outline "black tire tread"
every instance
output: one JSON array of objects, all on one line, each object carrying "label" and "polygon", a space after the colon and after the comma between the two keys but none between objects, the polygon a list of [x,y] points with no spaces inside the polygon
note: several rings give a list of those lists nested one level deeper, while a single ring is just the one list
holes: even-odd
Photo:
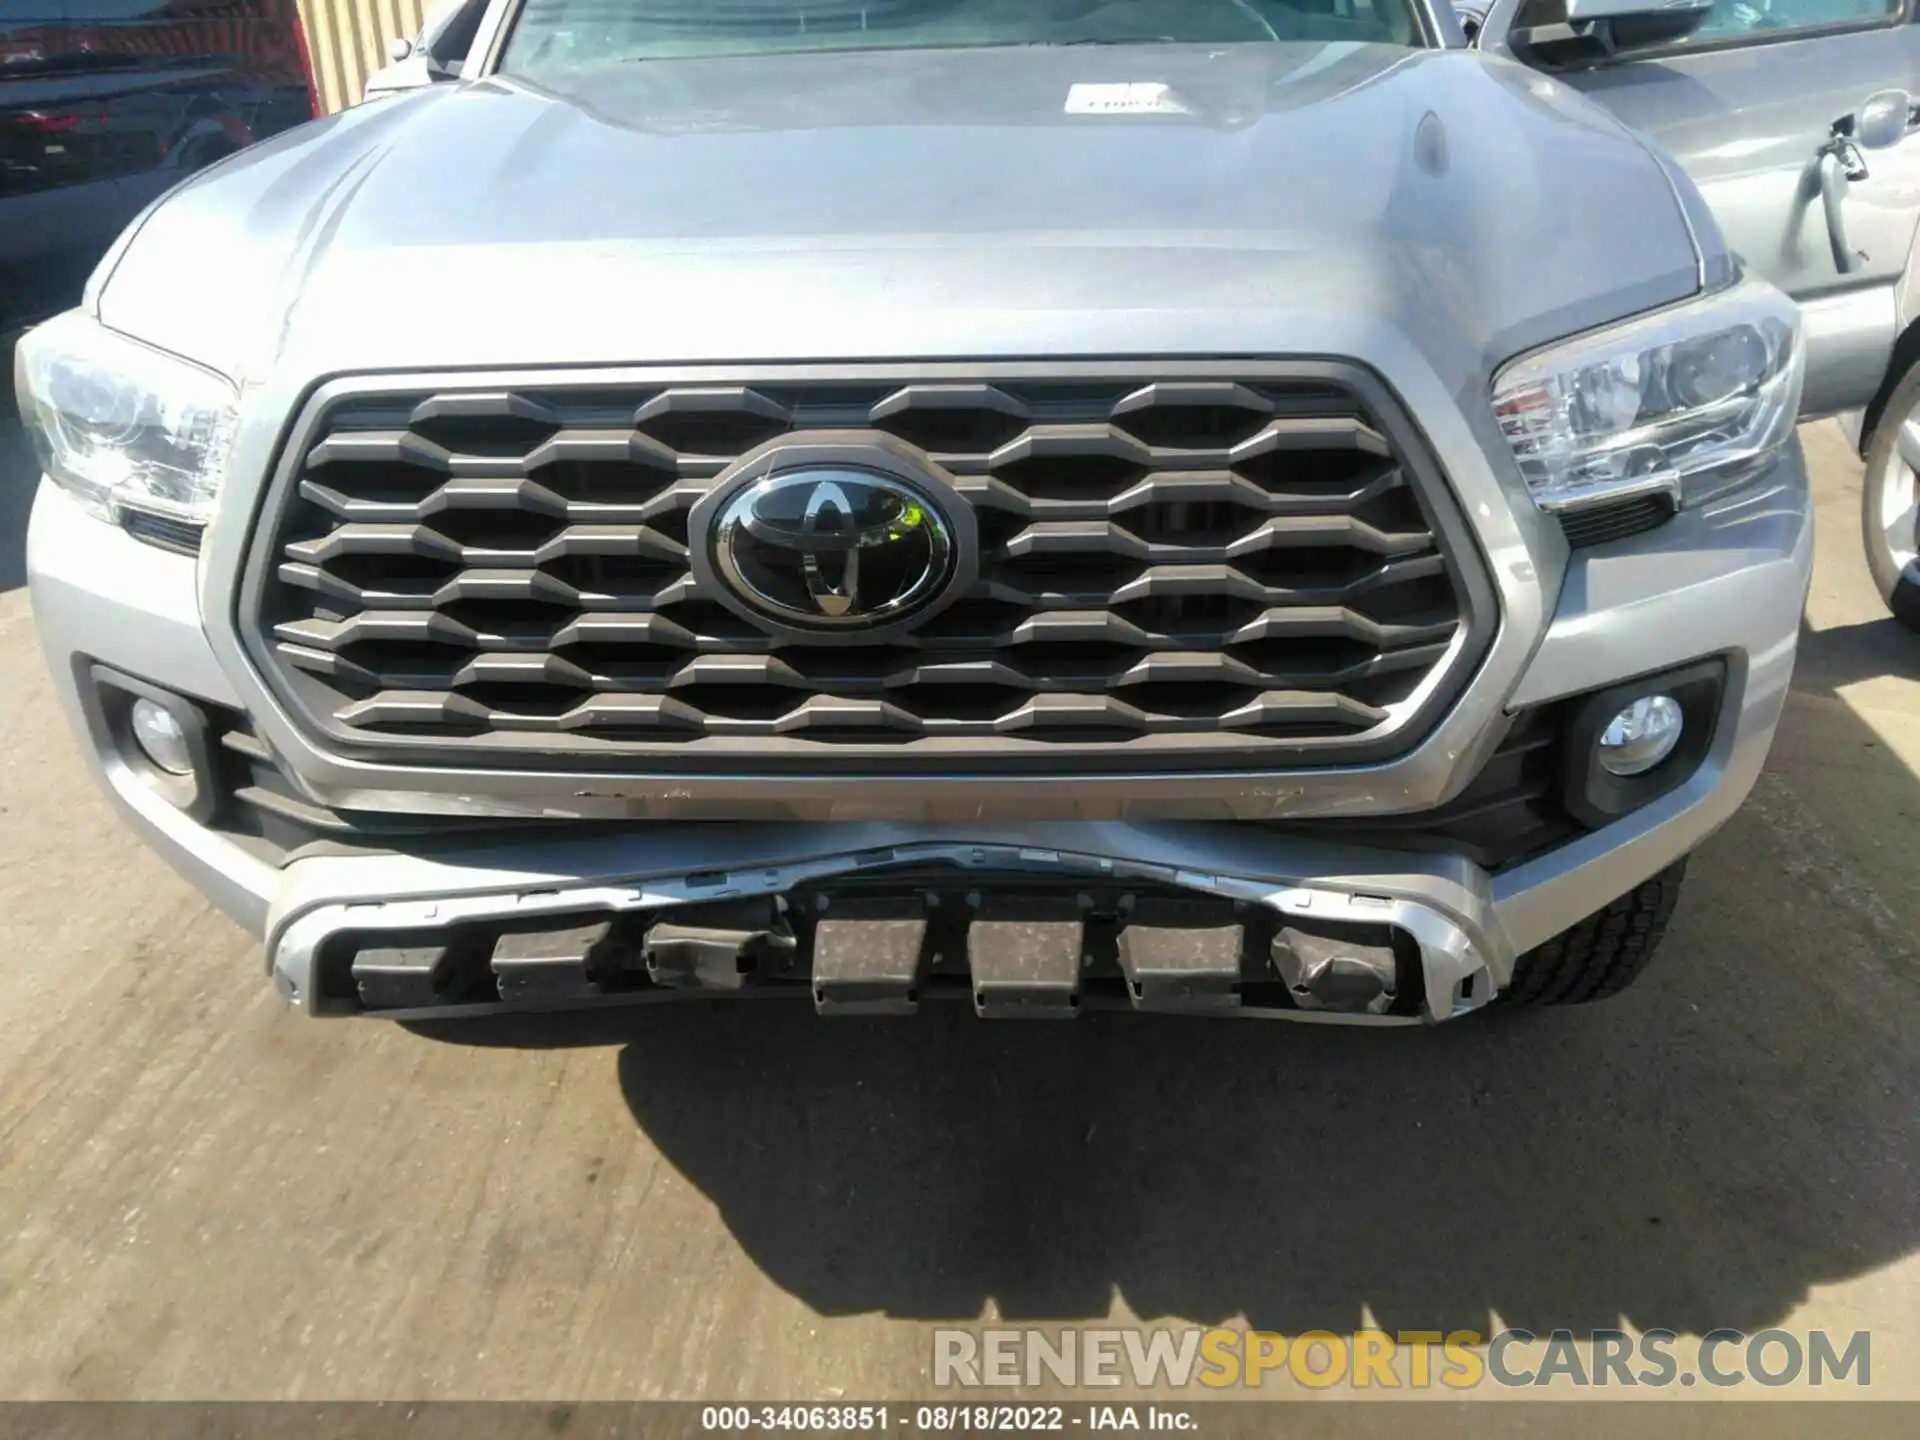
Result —
[{"label": "black tire tread", "polygon": [[1895,588],[1894,594],[1889,598],[1889,608],[1898,622],[1910,630],[1920,631],[1920,587],[1904,579]]},{"label": "black tire tread", "polygon": [[1678,900],[1686,866],[1684,858],[1598,912],[1518,958],[1513,982],[1503,997],[1507,1004],[1526,1006],[1588,1003],[1618,994],[1634,982],[1646,968],[1661,941]]}]

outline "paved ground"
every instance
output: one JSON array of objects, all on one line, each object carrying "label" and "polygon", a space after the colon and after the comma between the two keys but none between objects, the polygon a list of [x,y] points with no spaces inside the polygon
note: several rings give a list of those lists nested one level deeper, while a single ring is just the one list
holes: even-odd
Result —
[{"label": "paved ground", "polygon": [[1867,586],[1854,523],[1856,467],[1824,427],[1808,433],[1820,479],[1822,547],[1798,684],[1771,770],[1745,813],[1700,853],[1670,948],[1642,988],[1602,1007],[1393,1035],[1099,1017],[1061,1030],[985,1026],[954,1012],[899,1024],[821,1023],[777,1007],[680,1009],[596,1027],[550,1024],[449,1041],[374,1023],[317,1024],[284,1012],[263,981],[256,947],[123,833],[86,781],[50,704],[21,575],[24,454],[1,432],[0,598],[0,1397],[895,1397],[926,1393],[930,1325],[945,1316],[1229,1322],[1282,1331],[1594,1326],[1874,1328],[1874,1394],[1920,1395],[1920,944],[1920,640],[1896,630]]}]

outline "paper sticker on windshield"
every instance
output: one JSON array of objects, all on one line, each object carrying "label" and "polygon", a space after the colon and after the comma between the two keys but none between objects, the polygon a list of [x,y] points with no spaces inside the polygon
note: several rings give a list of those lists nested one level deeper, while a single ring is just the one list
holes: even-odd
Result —
[{"label": "paper sticker on windshield", "polygon": [[1077,83],[1071,86],[1065,105],[1066,114],[1188,114],[1188,109],[1164,82],[1128,82],[1124,83]]}]

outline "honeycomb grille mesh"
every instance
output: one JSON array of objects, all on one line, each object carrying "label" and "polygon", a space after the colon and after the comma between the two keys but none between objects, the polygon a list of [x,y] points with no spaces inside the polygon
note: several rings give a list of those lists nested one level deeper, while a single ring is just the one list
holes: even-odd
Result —
[{"label": "honeycomb grille mesh", "polygon": [[[1436,537],[1434,504],[1356,391],[1328,380],[1118,379],[622,385],[350,396],[328,403],[290,461],[256,552],[257,649],[277,683],[330,738],[378,750],[436,742],[470,755],[932,757],[1164,756],[1236,764],[1298,750],[1329,764],[1388,734],[1400,744],[1411,702],[1435,699],[1437,668],[1465,666],[1470,617],[1458,566]],[[948,608],[894,643],[853,646],[776,641],[699,590],[689,564],[688,512],[742,454],[785,434],[880,431],[922,452],[974,509],[982,548],[977,582]]]}]

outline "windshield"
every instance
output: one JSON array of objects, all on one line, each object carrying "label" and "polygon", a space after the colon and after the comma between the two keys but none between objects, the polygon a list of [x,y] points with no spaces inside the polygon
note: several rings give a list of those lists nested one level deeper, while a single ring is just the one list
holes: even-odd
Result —
[{"label": "windshield", "polygon": [[1231,44],[1282,41],[1339,41],[1421,45],[1413,0],[523,0],[503,54],[500,70],[539,79],[625,61],[818,51],[1151,43]]}]

